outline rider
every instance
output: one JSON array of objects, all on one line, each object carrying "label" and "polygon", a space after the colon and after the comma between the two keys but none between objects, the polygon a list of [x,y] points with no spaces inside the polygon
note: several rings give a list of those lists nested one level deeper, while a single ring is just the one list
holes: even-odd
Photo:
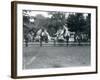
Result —
[{"label": "rider", "polygon": [[81,35],[79,33],[76,37],[76,39],[78,43],[79,46],[81,42]]},{"label": "rider", "polygon": [[28,36],[26,34],[25,39],[25,46],[28,47]]},{"label": "rider", "polygon": [[70,34],[66,33],[66,29],[64,29],[63,36],[66,40],[67,45],[68,47],[69,41],[69,35]]},{"label": "rider", "polygon": [[69,35],[67,33],[66,37],[66,41],[68,47],[69,41]]}]

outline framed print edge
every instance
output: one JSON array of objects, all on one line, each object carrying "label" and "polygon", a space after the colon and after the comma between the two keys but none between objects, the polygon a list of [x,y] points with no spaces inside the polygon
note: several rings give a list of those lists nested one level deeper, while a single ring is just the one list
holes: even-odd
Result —
[{"label": "framed print edge", "polygon": [[[98,17],[97,19],[98,13],[97,15],[98,11],[96,10],[98,10],[97,6],[93,6],[81,5],[77,5],[63,4],[59,4],[53,3],[55,4],[51,3],[46,3],[32,2],[17,1],[12,1],[11,4],[11,77],[16,79],[19,78],[24,78],[39,77],[43,77],[58,76],[71,75],[75,75],[88,74],[92,74],[97,73],[98,70],[97,67],[98,69],[97,65],[98,67],[97,63],[98,61],[97,60],[98,54],[97,56],[97,51],[98,47],[97,46],[98,42],[97,37],[98,39],[98,34],[97,30],[98,24]],[[40,75],[36,75],[22,76],[16,75],[18,74],[17,71],[17,56],[18,58],[17,53],[17,43],[18,45],[17,40],[17,32],[18,34],[17,29],[17,4],[28,4],[26,5],[30,4],[28,5],[32,4],[37,5],[55,6],[68,7],[66,6],[70,7],[74,7],[89,8],[94,8],[96,11],[96,26],[95,24],[96,28],[96,41],[95,39],[96,43],[96,47],[95,45],[96,49],[96,55],[95,53],[96,59],[95,57],[96,61],[95,59],[96,63],[95,61],[96,65],[95,63],[95,69],[96,67],[95,71],[89,72],[83,72],[69,73],[63,73],[59,74],[61,73],[55,74],[50,74]]]},{"label": "framed print edge", "polygon": [[96,73],[98,73],[98,7],[96,7]]},{"label": "framed print edge", "polygon": [[16,28],[17,28],[16,25],[17,27],[16,20],[17,20],[16,17],[17,16],[16,13],[16,3],[15,2],[11,2],[11,76],[12,78],[16,78],[17,76],[17,67],[16,69],[17,60],[16,55],[17,57],[17,51],[16,53],[17,49],[17,46],[16,48],[17,44],[16,41],[17,43],[16,39],[17,41],[16,37],[17,39],[16,31],[17,33]]}]

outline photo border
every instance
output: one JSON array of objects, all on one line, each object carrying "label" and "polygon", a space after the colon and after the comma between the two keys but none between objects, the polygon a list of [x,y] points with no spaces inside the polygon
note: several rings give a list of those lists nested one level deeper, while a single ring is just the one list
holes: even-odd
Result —
[{"label": "photo border", "polygon": [[[37,2],[33,2],[19,1],[12,1],[11,4],[11,77],[13,78],[17,78],[15,79],[20,78],[26,78],[39,77],[43,77],[58,76],[73,75],[88,74],[93,74],[98,72],[98,64],[97,66],[98,60],[98,56],[97,52],[98,48],[97,46],[98,42],[98,34],[97,29],[98,31],[97,27],[98,29],[98,17],[97,19],[98,13],[98,7],[96,6],[80,5],[66,4],[51,3],[45,3]],[[68,7],[77,7],[81,8],[79,7],[84,8],[92,8],[96,9],[96,39],[95,37],[96,41],[96,66],[95,64],[96,68],[95,70],[97,71],[91,72],[85,72],[75,73],[71,73],[57,74],[38,75],[23,76],[17,76],[17,4],[27,4],[30,5],[30,4],[34,5],[32,4],[36,5],[40,5],[53,6]]]}]

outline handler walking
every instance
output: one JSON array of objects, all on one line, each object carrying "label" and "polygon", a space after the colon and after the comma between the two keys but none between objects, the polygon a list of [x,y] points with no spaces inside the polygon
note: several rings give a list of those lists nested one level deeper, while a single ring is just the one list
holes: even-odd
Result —
[{"label": "handler walking", "polygon": [[66,40],[66,44],[68,47],[69,43],[69,35],[67,34],[66,38],[65,36]]}]

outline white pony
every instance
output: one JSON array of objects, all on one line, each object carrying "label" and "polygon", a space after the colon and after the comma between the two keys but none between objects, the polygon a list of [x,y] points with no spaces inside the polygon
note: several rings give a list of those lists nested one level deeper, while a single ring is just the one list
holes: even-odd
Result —
[{"label": "white pony", "polygon": [[49,34],[46,29],[42,32],[42,29],[39,29],[36,34],[36,35],[35,39],[40,41],[41,35],[43,36],[46,35],[47,36],[49,41],[51,40],[51,38]]},{"label": "white pony", "polygon": [[64,37],[65,36],[70,36],[70,32],[69,32],[67,27],[63,26],[63,29],[59,29],[55,35],[56,35],[58,40],[59,39],[66,41]]}]

